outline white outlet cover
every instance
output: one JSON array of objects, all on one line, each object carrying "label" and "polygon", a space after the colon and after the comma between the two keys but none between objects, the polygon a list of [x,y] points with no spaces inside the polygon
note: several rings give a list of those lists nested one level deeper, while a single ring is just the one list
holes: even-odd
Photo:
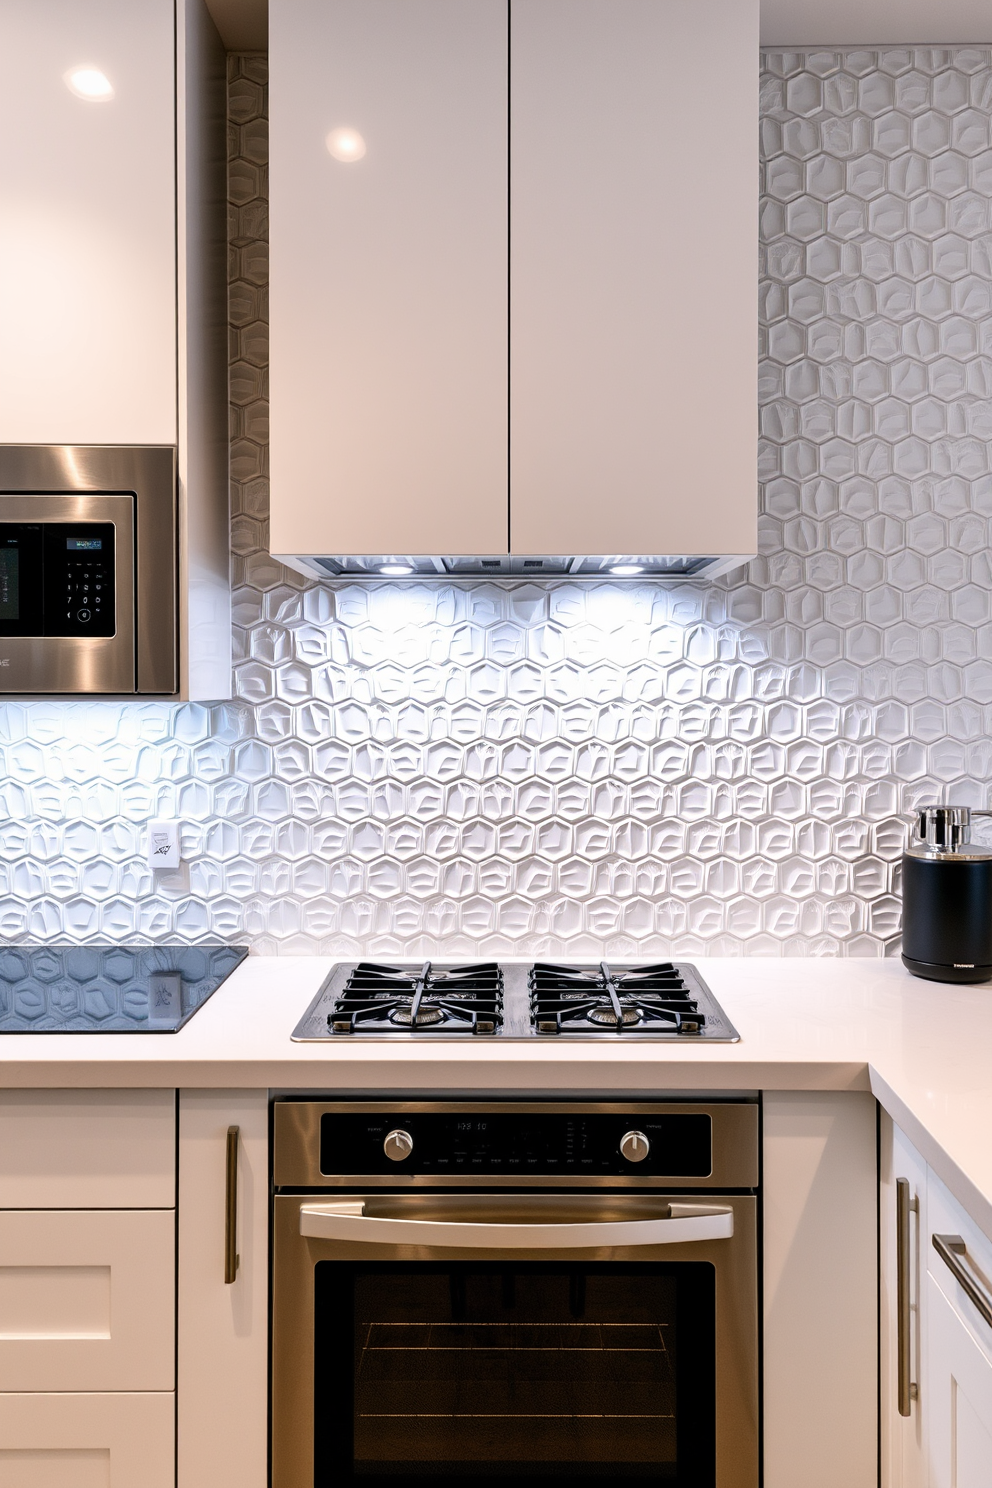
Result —
[{"label": "white outlet cover", "polygon": [[180,866],[180,850],[179,823],[175,821],[152,821],[148,827],[147,852],[148,866],[154,870],[174,870]]}]

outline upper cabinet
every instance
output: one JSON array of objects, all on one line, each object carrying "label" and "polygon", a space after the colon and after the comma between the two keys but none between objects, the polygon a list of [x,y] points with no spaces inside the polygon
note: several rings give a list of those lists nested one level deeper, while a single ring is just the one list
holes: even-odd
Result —
[{"label": "upper cabinet", "polygon": [[5,0],[0,7],[0,45],[8,72],[0,104],[4,146],[0,174],[0,442],[11,444],[176,444],[177,430],[175,23],[173,0],[45,0],[41,5]]},{"label": "upper cabinet", "polygon": [[[4,146],[0,182],[0,446],[165,446],[176,449],[175,527],[179,540],[178,696],[204,699],[230,696],[231,666],[228,468],[226,249],[226,57],[203,0],[0,0],[0,45],[7,72],[0,108]],[[54,463],[73,470],[72,454]],[[89,489],[81,479],[65,489]]]},{"label": "upper cabinet", "polygon": [[506,0],[279,0],[270,12],[271,381],[272,547],[281,553],[501,552],[507,545],[508,45]]},{"label": "upper cabinet", "polygon": [[271,222],[271,548],[306,573],[603,572],[717,573],[753,554],[756,546],[757,177],[758,0],[270,0]]}]

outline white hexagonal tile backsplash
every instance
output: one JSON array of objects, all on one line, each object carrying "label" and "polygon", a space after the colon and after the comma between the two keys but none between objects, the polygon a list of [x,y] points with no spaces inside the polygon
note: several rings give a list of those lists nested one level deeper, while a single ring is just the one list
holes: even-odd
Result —
[{"label": "white hexagonal tile backsplash", "polygon": [[[3,800],[0,933],[6,940],[218,938],[249,941],[256,950],[410,955],[431,952],[881,954],[899,947],[898,863],[912,805],[940,797],[985,805],[992,776],[992,641],[989,519],[992,514],[992,51],[963,48],[766,54],[762,80],[761,555],[746,571],[718,585],[307,585],[267,556],[266,134],[263,61],[235,56],[230,68],[232,434],[237,702],[213,706],[8,704],[0,708]],[[148,819],[178,816],[188,865],[178,879],[154,882],[142,855]]]}]

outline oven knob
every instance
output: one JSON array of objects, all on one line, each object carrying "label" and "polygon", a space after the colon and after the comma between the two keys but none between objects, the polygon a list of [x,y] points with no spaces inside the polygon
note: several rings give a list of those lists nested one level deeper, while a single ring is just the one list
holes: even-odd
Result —
[{"label": "oven knob", "polygon": [[620,1140],[620,1152],[624,1159],[632,1163],[640,1163],[648,1157],[650,1150],[650,1143],[647,1137],[640,1131],[632,1130],[626,1132]]},{"label": "oven knob", "polygon": [[408,1132],[402,1129],[395,1129],[388,1133],[383,1143],[385,1156],[393,1162],[401,1162],[409,1156],[413,1148],[413,1138]]}]

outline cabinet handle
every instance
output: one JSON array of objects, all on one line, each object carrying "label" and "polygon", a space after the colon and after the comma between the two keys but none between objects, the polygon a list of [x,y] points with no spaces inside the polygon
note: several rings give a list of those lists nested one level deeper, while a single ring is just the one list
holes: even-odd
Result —
[{"label": "cabinet handle", "polygon": [[240,1260],[237,1250],[238,1165],[239,1126],[231,1125],[227,1131],[226,1154],[225,1233],[225,1253],[224,1276],[225,1284],[231,1284],[235,1282]]},{"label": "cabinet handle", "polygon": [[918,1394],[917,1385],[911,1381],[912,1363],[911,1338],[911,1214],[919,1211],[918,1199],[911,1197],[909,1180],[900,1177],[896,1180],[897,1256],[897,1405],[899,1414],[904,1417],[910,1416],[912,1401]]},{"label": "cabinet handle", "polygon": [[964,1239],[958,1235],[939,1235],[935,1233],[932,1237],[933,1247],[971,1300],[987,1324],[992,1327],[992,1296],[970,1264]]}]

